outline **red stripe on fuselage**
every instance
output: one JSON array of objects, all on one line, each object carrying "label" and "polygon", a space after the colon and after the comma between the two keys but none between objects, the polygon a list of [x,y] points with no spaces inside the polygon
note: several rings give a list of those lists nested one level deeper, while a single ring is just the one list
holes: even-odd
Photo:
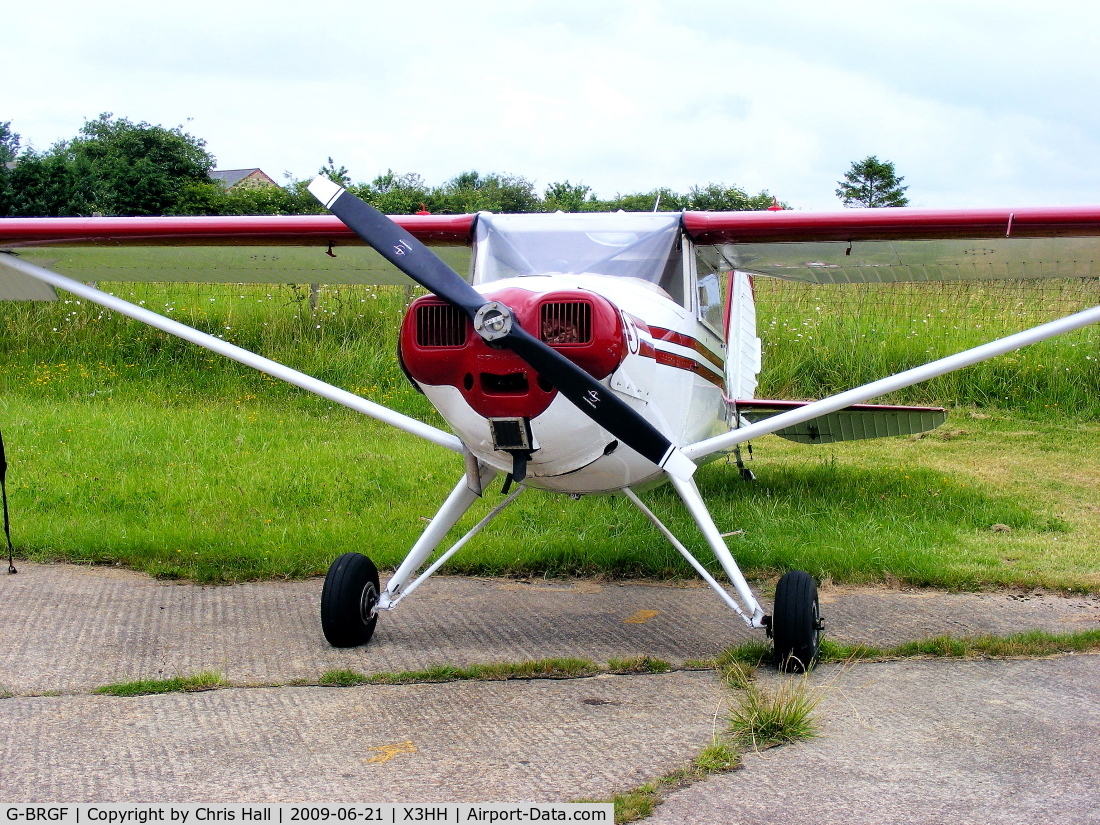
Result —
[{"label": "red stripe on fuselage", "polygon": [[658,349],[656,353],[656,362],[659,364],[691,372],[716,385],[724,391],[724,380],[722,376],[696,360]]},{"label": "red stripe on fuselage", "polygon": [[681,333],[658,327],[649,327],[651,333],[656,340],[663,341],[694,350],[720,369],[724,369],[724,361],[720,356],[714,353],[698,340]]}]

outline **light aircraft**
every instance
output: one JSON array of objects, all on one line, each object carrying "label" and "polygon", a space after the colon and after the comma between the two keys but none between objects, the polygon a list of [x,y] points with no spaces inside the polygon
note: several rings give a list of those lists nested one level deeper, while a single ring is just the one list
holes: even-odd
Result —
[{"label": "light aircraft", "polygon": [[[383,589],[376,566],[364,554],[348,553],[335,560],[326,575],[320,606],[322,630],[332,646],[347,647],[368,643],[381,613],[395,608],[527,488],[567,495],[614,494],[625,496],[653,523],[727,605],[750,627],[767,631],[781,668],[800,671],[815,661],[822,625],[815,581],[805,571],[789,571],[779,580],[771,614],[756,600],[691,478],[698,464],[732,453],[747,479],[738,446],[770,432],[809,444],[921,432],[944,423],[945,409],[868,405],[868,400],[1100,320],[1099,306],[817,401],[789,402],[754,399],[761,354],[755,323],[753,277],[765,276],[822,283],[1100,276],[1100,207],[976,210],[868,209],[831,213],[741,212],[425,215],[388,218],[323,176],[309,186],[333,216],[273,217],[2,219],[0,227],[0,299],[53,299],[54,286],[164,330],[430,441],[463,457],[459,481]],[[445,432],[98,290],[85,280],[364,283],[397,283],[394,268],[432,293],[413,302],[400,329],[399,356],[403,370],[454,430]],[[729,592],[643,502],[637,493],[665,481],[676,489],[733,590]],[[485,517],[422,571],[424,565],[487,486],[502,474],[505,496]],[[469,277],[464,277],[426,245],[470,248]],[[211,247],[232,247],[242,254],[234,267],[210,256]]]}]

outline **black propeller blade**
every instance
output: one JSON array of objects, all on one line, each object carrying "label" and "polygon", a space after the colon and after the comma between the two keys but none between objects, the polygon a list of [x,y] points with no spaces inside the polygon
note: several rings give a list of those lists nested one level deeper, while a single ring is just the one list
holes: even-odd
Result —
[{"label": "black propeller blade", "polygon": [[508,307],[496,301],[488,301],[427,247],[379,211],[324,177],[317,177],[310,184],[309,191],[365,242],[400,270],[440,298],[462,309],[473,321],[475,330],[486,340],[511,349],[531,366],[592,420],[640,454],[675,476],[688,479],[696,467],[663,434],[613,392],[551,347],[521,328]]}]

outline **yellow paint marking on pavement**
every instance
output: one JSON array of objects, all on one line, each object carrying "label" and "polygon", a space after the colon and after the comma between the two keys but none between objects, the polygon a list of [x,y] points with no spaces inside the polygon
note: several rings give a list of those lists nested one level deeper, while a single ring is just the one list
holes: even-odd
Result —
[{"label": "yellow paint marking on pavement", "polygon": [[372,747],[367,749],[380,752],[367,761],[367,764],[382,764],[391,760],[399,754],[410,753],[416,753],[417,751],[411,740],[402,743]]},{"label": "yellow paint marking on pavement", "polygon": [[623,620],[623,623],[632,624],[641,624],[646,622],[659,614],[660,611],[648,609],[644,609],[638,611],[630,617]]}]

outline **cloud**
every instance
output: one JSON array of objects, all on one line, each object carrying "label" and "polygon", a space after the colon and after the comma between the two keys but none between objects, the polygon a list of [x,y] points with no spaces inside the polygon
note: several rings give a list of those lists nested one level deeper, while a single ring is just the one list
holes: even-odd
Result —
[{"label": "cloud", "polygon": [[925,4],[901,7],[867,2],[790,2],[777,7],[742,1],[559,3],[421,0],[415,4],[356,2],[189,3],[185,8],[106,0],[96,5],[62,2],[10,11],[4,118],[39,148],[74,134],[83,120],[107,110],[137,120],[184,126],[206,140],[224,168],[259,165],[271,174],[311,175],[330,155],[364,180],[388,169],[419,172],[435,183],[468,169],[522,174],[542,186],[558,180],[584,181],[602,195],[667,186],[680,190],[710,181],[768,190],[801,208],[840,208],[832,192],[849,163],[872,153],[895,162],[914,202],[930,206],[1096,201],[1098,115],[1084,97],[1100,78],[1100,61],[1090,43],[1100,12],[1084,6],[1074,12],[1010,3]]}]

